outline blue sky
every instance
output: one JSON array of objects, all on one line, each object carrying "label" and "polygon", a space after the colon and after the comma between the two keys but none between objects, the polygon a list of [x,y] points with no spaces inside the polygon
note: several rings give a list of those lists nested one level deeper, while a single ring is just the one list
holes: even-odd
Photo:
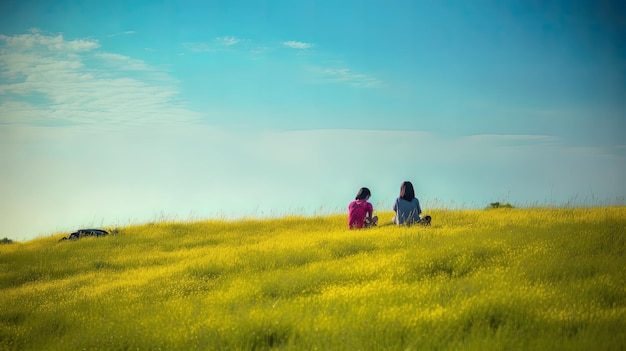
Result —
[{"label": "blue sky", "polygon": [[494,1],[119,1],[97,2],[91,1],[3,1],[0,13],[0,236],[21,240],[87,226],[112,226],[166,219],[178,220],[342,213],[361,186],[369,186],[376,211],[389,210],[403,180],[411,180],[424,207],[481,208],[497,200],[521,206],[623,204],[626,193],[626,24],[623,4],[607,1],[498,2]]}]

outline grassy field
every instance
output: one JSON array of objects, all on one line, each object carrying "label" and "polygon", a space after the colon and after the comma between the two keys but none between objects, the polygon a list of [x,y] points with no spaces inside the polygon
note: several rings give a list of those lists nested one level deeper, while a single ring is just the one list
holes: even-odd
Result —
[{"label": "grassy field", "polygon": [[[58,241],[65,233],[21,243],[0,245],[0,350],[357,350],[626,350],[626,207],[605,207],[585,209],[534,209],[432,210],[433,226],[398,227],[390,225],[359,231],[347,231],[347,216],[182,223],[157,223],[119,228],[119,233],[102,238]],[[383,223],[392,213],[378,213]]]}]

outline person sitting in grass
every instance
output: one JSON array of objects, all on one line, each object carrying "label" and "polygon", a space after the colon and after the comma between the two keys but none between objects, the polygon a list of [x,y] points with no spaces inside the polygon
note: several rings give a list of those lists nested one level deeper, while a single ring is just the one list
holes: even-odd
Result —
[{"label": "person sitting in grass", "polygon": [[364,187],[359,190],[354,200],[349,204],[348,211],[349,209],[348,223],[350,229],[358,229],[377,225],[378,217],[373,215],[373,205],[367,201],[370,197],[371,193],[369,189]]},{"label": "person sitting in grass", "polygon": [[419,201],[415,196],[414,188],[411,182],[406,181],[401,184],[400,193],[394,204],[393,208],[395,215],[393,218],[393,223],[400,225],[405,224],[410,225],[416,223],[423,223],[425,225],[430,225],[430,216],[420,217],[422,212]]}]

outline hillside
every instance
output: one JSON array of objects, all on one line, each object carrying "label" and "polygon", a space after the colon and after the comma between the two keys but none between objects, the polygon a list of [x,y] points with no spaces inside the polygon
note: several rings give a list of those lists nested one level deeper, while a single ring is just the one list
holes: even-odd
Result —
[{"label": "hillside", "polygon": [[[98,238],[58,241],[65,233],[21,243],[0,245],[0,350],[189,350],[315,349],[326,350],[474,350],[499,349],[552,350],[626,350],[626,282],[625,263],[626,206],[583,209],[537,209],[439,210],[430,212],[434,219],[431,227],[399,227],[384,224],[376,228],[354,231],[346,230],[346,216],[311,218],[290,217],[264,220],[177,222],[155,223],[118,228],[116,234]],[[378,213],[383,224],[392,213]]]}]

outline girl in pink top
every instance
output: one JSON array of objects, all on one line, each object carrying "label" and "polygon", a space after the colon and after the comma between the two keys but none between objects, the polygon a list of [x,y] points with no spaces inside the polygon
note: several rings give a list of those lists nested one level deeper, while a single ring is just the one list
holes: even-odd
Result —
[{"label": "girl in pink top", "polygon": [[348,208],[349,212],[348,222],[350,229],[357,229],[376,225],[378,220],[378,216],[372,216],[373,212],[373,205],[367,201],[370,197],[371,193],[369,189],[364,187],[359,190],[356,196],[355,200],[350,203]]}]

